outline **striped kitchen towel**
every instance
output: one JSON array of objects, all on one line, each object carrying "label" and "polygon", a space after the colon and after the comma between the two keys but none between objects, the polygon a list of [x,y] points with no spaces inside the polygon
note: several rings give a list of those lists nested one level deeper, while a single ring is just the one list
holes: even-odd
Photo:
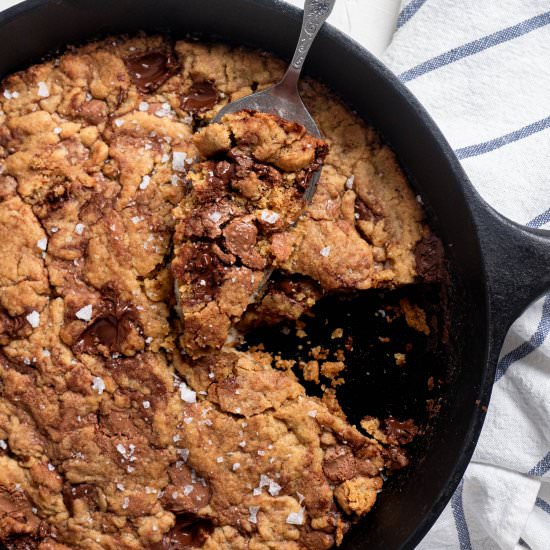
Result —
[{"label": "striped kitchen towel", "polygon": [[[518,222],[534,227],[550,229],[550,0],[403,0],[393,38],[382,59],[422,102],[443,131],[480,194],[501,213]],[[523,548],[550,550],[550,337],[550,292],[529,308],[511,328],[502,351],[488,414],[473,460],[451,501],[435,525],[419,546],[420,550],[511,550]],[[371,43],[370,26],[360,24],[376,6],[387,11],[392,8],[390,0],[339,0],[330,21],[361,42]],[[289,0],[301,7],[304,0]]]},{"label": "striped kitchen towel", "polygon": [[[393,39],[382,59],[422,102],[443,131],[477,189],[488,202],[508,218],[533,227],[550,228],[550,0],[408,0],[402,5]],[[550,293],[532,305],[510,330],[499,361],[497,375],[485,425],[471,464],[450,503],[418,548],[424,550],[460,549],[509,550],[524,548],[550,550],[550,337]]]},{"label": "striped kitchen towel", "polygon": [[[470,178],[483,197],[500,212],[514,220],[535,227],[550,227],[550,0],[409,0],[402,5],[394,38],[382,58],[387,64],[423,103],[439,125],[455,150]],[[530,307],[511,329],[502,352],[486,422],[472,462],[451,501],[436,524],[420,545],[422,550],[469,549],[497,550],[527,547],[536,550],[550,550],[550,337],[550,293]]]}]

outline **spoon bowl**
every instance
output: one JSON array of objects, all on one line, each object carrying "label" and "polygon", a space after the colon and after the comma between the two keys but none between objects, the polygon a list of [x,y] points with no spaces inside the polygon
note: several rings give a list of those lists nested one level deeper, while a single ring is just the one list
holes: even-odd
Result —
[{"label": "spoon bowl", "polygon": [[[298,89],[298,84],[304,62],[318,32],[334,8],[336,0],[305,0],[304,13],[301,31],[297,47],[290,65],[281,81],[268,88],[232,102],[227,105],[218,112],[212,123],[220,122],[225,115],[244,110],[258,111],[276,115],[280,117],[300,124],[312,135],[317,138],[323,137],[320,130],[303,102]],[[316,189],[320,176],[321,168],[311,176],[303,198],[306,204],[310,203]]]}]

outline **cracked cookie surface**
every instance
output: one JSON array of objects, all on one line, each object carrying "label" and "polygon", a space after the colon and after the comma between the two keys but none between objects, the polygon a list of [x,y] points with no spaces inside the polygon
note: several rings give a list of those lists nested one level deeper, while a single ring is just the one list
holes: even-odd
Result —
[{"label": "cracked cookie surface", "polygon": [[[0,99],[0,226],[2,230],[0,287],[0,540],[6,549],[151,549],[201,547],[212,549],[320,549],[339,543],[352,520],[370,510],[382,485],[380,473],[392,460],[387,448],[349,425],[333,401],[308,397],[293,373],[276,370],[270,355],[224,349],[194,359],[181,353],[178,339],[185,330],[174,314],[173,276],[168,265],[192,163],[208,148],[208,129],[199,131],[225,103],[274,83],[282,75],[283,64],[270,56],[238,48],[142,36],[130,39],[116,38],[86,45],[4,79]],[[297,318],[327,292],[396,286],[417,281],[416,248],[431,239],[420,208],[388,147],[328,91],[313,80],[303,83],[303,96],[322,130],[329,148],[317,194],[296,225],[279,233],[271,248],[279,271],[258,303],[244,312],[241,327]],[[292,173],[300,164],[281,164]]]}]

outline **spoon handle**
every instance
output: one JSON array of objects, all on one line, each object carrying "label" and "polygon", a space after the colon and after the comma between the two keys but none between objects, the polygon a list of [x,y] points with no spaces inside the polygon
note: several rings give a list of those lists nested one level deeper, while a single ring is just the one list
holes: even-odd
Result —
[{"label": "spoon handle", "polygon": [[337,0],[305,0],[303,21],[298,44],[291,63],[283,79],[286,86],[292,85],[297,86],[303,65],[312,44],[316,37],[318,32],[332,11]]}]

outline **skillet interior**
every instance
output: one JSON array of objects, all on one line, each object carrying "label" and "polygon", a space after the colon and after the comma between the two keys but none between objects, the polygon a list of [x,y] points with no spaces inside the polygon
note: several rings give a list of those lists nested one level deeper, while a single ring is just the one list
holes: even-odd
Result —
[{"label": "skillet interior", "polygon": [[[427,203],[433,227],[445,243],[453,280],[449,301],[449,347],[447,356],[433,355],[434,368],[449,376],[443,411],[431,424],[432,434],[416,452],[415,462],[406,473],[397,477],[382,494],[377,508],[349,534],[343,548],[395,549],[414,546],[433,522],[452,493],[469,459],[480,428],[482,415],[475,400],[482,399],[491,377],[487,367],[488,342],[486,284],[480,247],[467,198],[467,185],[439,131],[411,97],[375,59],[334,29],[324,28],[314,46],[306,71],[327,84],[376,127],[393,148],[413,184]],[[0,74],[6,74],[38,60],[43,55],[68,43],[78,43],[106,33],[166,32],[178,37],[190,32],[263,48],[285,58],[289,58],[299,29],[300,13],[296,10],[271,0],[166,0],[153,3],[147,0],[30,0],[0,16],[0,41],[11,46],[0,57]],[[388,387],[387,379],[381,378],[377,384],[360,377],[347,385],[343,404],[348,411],[363,411],[366,402],[379,400],[375,407],[394,402],[396,414],[413,406],[414,384],[406,382]],[[343,308],[341,303],[325,304],[329,316],[351,313],[356,330],[369,331],[364,302],[352,301]]]}]

